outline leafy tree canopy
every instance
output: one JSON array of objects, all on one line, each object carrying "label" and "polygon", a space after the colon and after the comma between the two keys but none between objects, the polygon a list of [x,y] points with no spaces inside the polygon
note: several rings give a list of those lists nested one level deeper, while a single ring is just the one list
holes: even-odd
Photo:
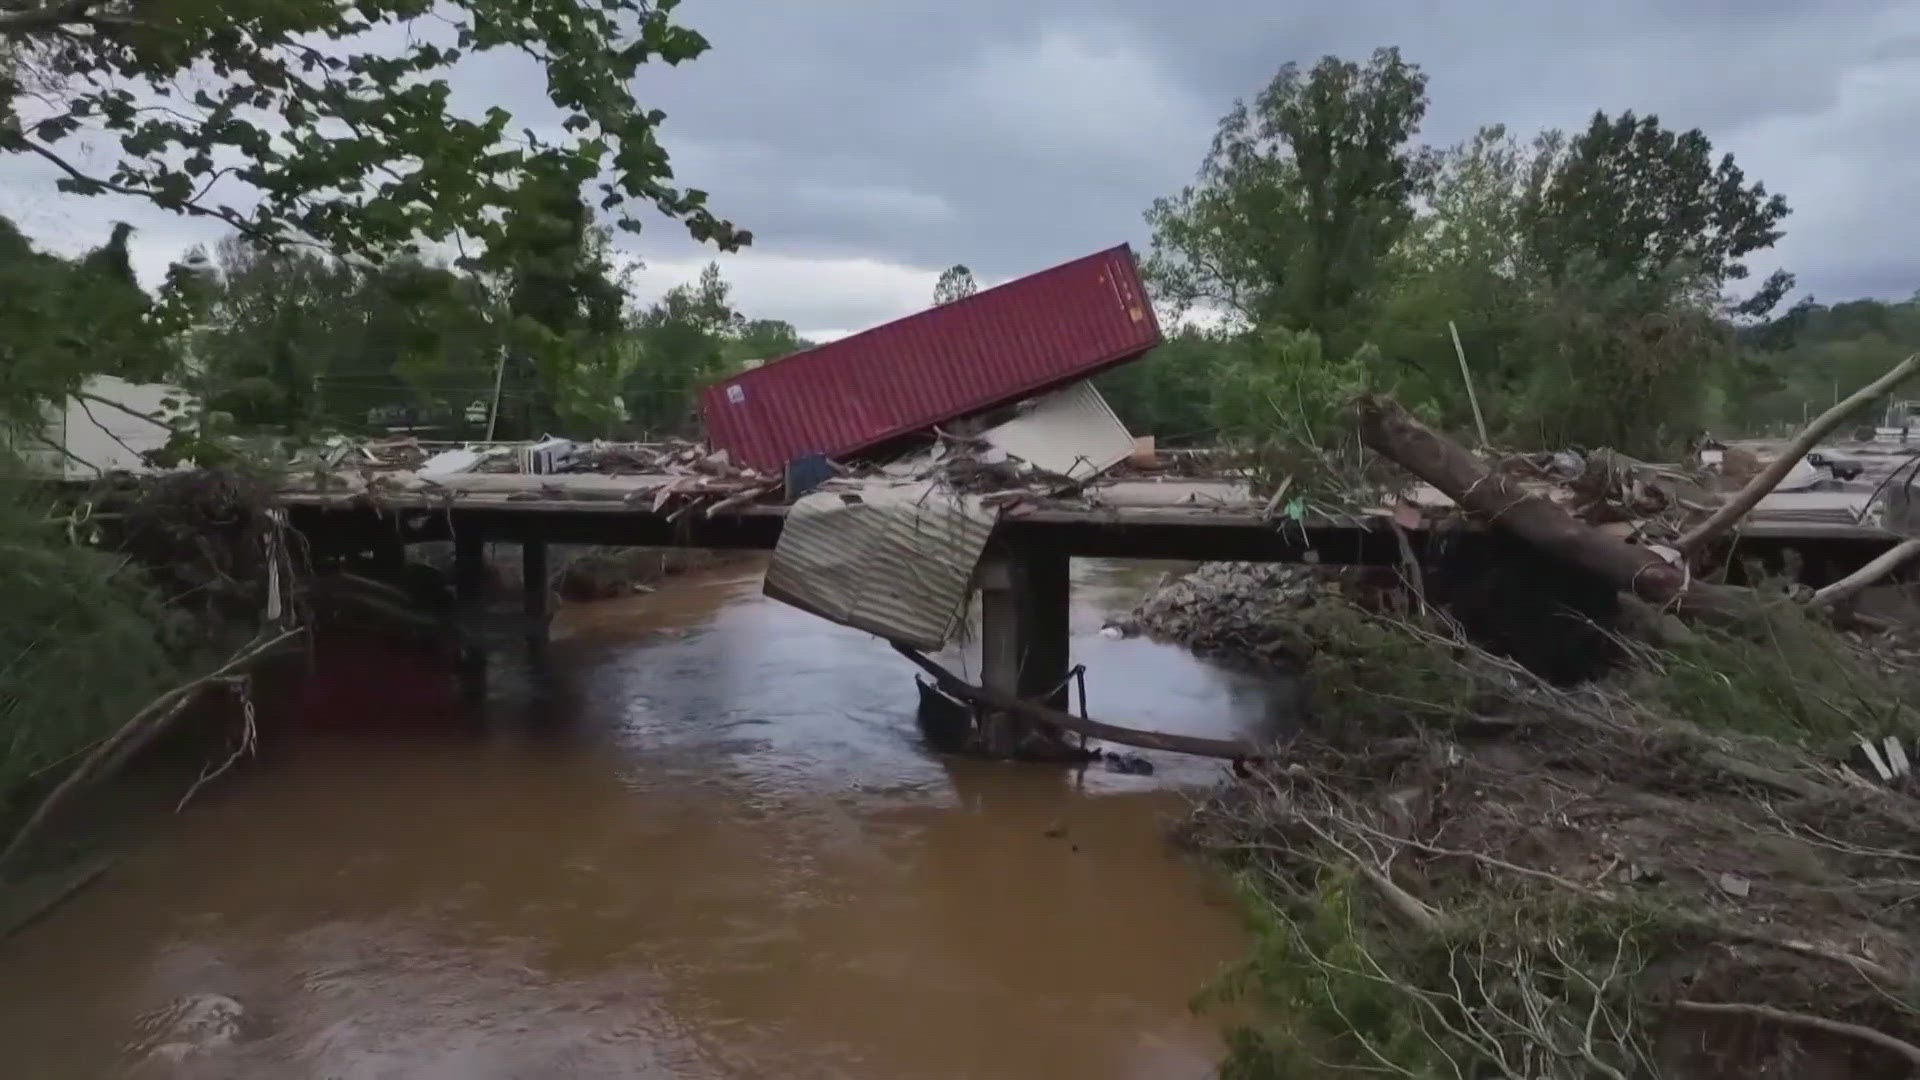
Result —
[{"label": "leafy tree canopy", "polygon": [[[0,0],[0,151],[37,155],[61,169],[60,188],[73,193],[137,195],[176,212],[221,219],[255,241],[313,240],[339,253],[381,257],[417,241],[466,234],[488,243],[500,235],[530,173],[548,183],[593,188],[597,205],[630,232],[643,205],[682,222],[694,237],[731,251],[752,238],[708,210],[704,191],[677,187],[656,133],[664,114],[637,101],[630,84],[642,63],[690,61],[708,48],[704,38],[671,18],[679,0],[356,0]],[[558,125],[515,129],[509,113],[496,105],[473,117],[456,108],[448,75],[464,58],[491,54],[527,57],[542,69]],[[71,148],[82,141],[118,147],[118,161],[98,170],[84,166]]]},{"label": "leafy tree canopy", "polygon": [[1225,308],[1249,322],[1336,333],[1351,325],[1384,257],[1414,219],[1414,200],[1428,188],[1434,168],[1433,154],[1412,143],[1427,109],[1426,76],[1392,48],[1383,48],[1364,65],[1329,56],[1304,73],[1295,63],[1284,66],[1252,103],[1240,102],[1223,118],[1195,185],[1155,202],[1145,215],[1155,234],[1147,271],[1162,299],[1180,309],[1199,302]]},{"label": "leafy tree canopy", "polygon": [[943,272],[937,282],[933,297],[935,305],[943,305],[978,293],[978,285],[970,269],[963,264],[955,264]]},{"label": "leafy tree canopy", "polygon": [[[1523,211],[1535,252],[1548,273],[1560,279],[1582,259],[1597,260],[1603,270],[1647,280],[1677,270],[1694,273],[1714,291],[1750,275],[1744,257],[1768,248],[1784,234],[1779,225],[1790,211],[1784,198],[1757,182],[1749,184],[1730,153],[1714,161],[1710,141],[1698,128],[1679,133],[1662,126],[1656,116],[1623,111],[1617,118],[1596,111],[1587,130],[1569,141],[1549,144],[1541,160],[1543,179],[1528,195]],[[1793,277],[1781,270],[1735,308],[1739,314],[1761,315],[1772,309],[1792,285]]]},{"label": "leafy tree canopy", "polygon": [[79,390],[88,374],[108,374],[146,382],[164,376],[175,359],[164,339],[167,332],[178,327],[177,310],[156,308],[148,296],[122,274],[125,234],[117,228],[108,242],[79,260],[71,261],[36,250],[9,220],[0,217],[0,425],[27,424],[38,430],[45,402],[59,400]]}]

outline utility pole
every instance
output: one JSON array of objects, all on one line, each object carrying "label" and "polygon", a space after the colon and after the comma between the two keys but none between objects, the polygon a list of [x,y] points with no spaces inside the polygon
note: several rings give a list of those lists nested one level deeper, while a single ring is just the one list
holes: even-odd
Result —
[{"label": "utility pole", "polygon": [[496,428],[502,393],[504,370],[508,354],[508,348],[502,345],[496,367],[496,375],[488,421],[486,441],[491,442],[495,440]]}]

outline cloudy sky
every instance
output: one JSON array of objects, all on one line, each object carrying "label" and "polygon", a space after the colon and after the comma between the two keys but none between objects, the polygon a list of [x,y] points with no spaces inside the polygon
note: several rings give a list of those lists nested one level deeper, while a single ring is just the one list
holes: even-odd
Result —
[{"label": "cloudy sky", "polygon": [[[1920,0],[1619,0],[1615,3],[1348,0],[1315,4],[1246,0],[888,0],[684,0],[680,19],[708,36],[713,51],[690,65],[644,72],[643,99],[669,113],[663,134],[681,182],[709,190],[714,209],[757,235],[750,252],[720,258],[743,309],[824,337],[873,324],[923,306],[942,267],[964,261],[985,281],[1001,280],[1126,240],[1144,247],[1143,207],[1191,178],[1219,116],[1238,97],[1255,93],[1282,63],[1395,45],[1429,73],[1431,105],[1423,140],[1445,146],[1494,121],[1526,134],[1547,126],[1579,127],[1594,109],[1656,111],[1669,126],[1700,126],[1754,177],[1787,195],[1794,211],[1774,258],[1823,301],[1866,295],[1904,298],[1920,287],[1920,137]],[[76,251],[101,242],[115,216],[138,224],[136,256],[144,275],[155,275],[191,241],[218,238],[217,229],[124,204],[57,197],[35,167],[14,161],[0,171],[0,209],[50,245]],[[692,277],[710,256],[664,222],[623,243],[647,264],[640,280],[652,291]],[[533,72],[504,66],[459,79],[463,97],[532,115],[542,103]]]}]

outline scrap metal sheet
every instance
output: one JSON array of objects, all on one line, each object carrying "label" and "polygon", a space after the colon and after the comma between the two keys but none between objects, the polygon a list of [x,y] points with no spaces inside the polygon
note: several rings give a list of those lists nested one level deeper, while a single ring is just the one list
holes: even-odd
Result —
[{"label": "scrap metal sheet", "polygon": [[1135,440],[1091,382],[1081,382],[1036,400],[1026,412],[981,434],[983,441],[1047,473],[1079,480],[1099,474],[1130,456],[1135,451]]},{"label": "scrap metal sheet", "polygon": [[825,491],[803,497],[790,508],[764,582],[765,594],[841,624],[932,651],[943,646],[964,613],[973,573],[994,527],[998,512],[985,507],[980,496],[961,495],[928,482]]}]

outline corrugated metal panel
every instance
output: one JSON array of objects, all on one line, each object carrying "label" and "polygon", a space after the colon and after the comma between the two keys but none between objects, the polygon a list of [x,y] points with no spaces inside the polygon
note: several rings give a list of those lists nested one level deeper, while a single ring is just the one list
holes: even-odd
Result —
[{"label": "corrugated metal panel", "polygon": [[1134,450],[1134,439],[1091,382],[1082,382],[1040,398],[1024,413],[981,434],[983,441],[1043,471],[1077,480],[1099,474],[1129,456]]},{"label": "corrugated metal panel", "polygon": [[1130,247],[1122,245],[765,365],[708,387],[701,398],[710,442],[742,461],[768,469],[805,454],[849,454],[958,416],[993,408],[1066,384],[1138,356],[1162,340]]},{"label": "corrugated metal panel", "polygon": [[891,486],[868,484],[856,491],[824,491],[799,499],[789,511],[764,580],[765,594],[831,620],[931,651],[942,647],[963,613],[973,572],[993,529],[998,513],[984,507],[980,496],[962,496],[925,482]]}]

